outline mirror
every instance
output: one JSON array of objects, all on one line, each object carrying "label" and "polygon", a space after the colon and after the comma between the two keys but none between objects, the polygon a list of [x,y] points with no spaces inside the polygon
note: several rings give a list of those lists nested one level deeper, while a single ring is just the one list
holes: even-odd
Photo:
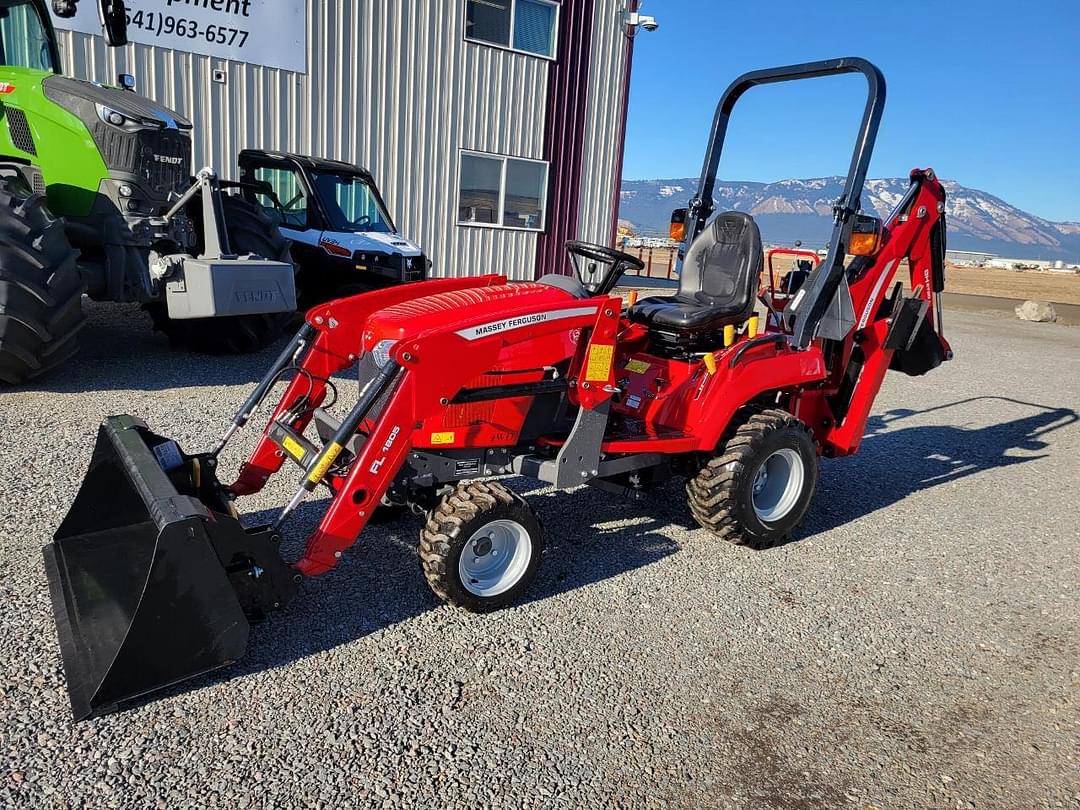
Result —
[{"label": "mirror", "polygon": [[134,92],[136,87],[136,81],[133,75],[125,73],[120,73],[117,77],[117,85],[121,88],[128,91]]},{"label": "mirror", "polygon": [[98,10],[104,36],[108,45],[112,47],[119,47],[127,44],[127,14],[123,0],[99,0]]}]

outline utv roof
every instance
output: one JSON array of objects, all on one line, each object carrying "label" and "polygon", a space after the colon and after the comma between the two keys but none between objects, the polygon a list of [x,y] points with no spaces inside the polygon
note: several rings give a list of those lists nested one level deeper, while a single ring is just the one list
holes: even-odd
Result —
[{"label": "utv roof", "polygon": [[245,158],[279,160],[293,162],[308,170],[341,173],[357,174],[370,178],[371,174],[366,168],[342,161],[290,152],[255,149],[243,149],[238,156],[242,162]]}]

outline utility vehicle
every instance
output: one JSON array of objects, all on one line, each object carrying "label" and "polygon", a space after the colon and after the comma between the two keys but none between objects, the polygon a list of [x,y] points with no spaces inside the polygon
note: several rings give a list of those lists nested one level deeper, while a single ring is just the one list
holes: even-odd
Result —
[{"label": "utility vehicle", "polygon": [[420,248],[403,236],[394,223],[373,176],[366,169],[345,162],[285,152],[245,149],[239,155],[240,180],[243,184],[242,197],[261,208],[291,243],[291,255],[296,267],[301,306],[305,308],[321,302],[387,286],[423,280],[431,264]]}]

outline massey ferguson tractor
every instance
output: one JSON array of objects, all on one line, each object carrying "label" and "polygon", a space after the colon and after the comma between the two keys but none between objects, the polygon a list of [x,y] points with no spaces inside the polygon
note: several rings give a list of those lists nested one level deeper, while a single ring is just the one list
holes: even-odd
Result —
[{"label": "massey ferguson tractor", "polygon": [[[257,349],[279,335],[296,303],[289,245],[257,207],[235,194],[222,193],[224,185],[209,168],[192,177],[190,123],[180,115],[128,90],[112,88],[59,75],[60,54],[45,0],[1,0],[0,5],[0,247],[0,384],[19,384],[61,364],[77,352],[78,331],[83,324],[81,294],[100,300],[143,303],[158,328],[175,343],[198,351],[239,352]],[[116,47],[126,43],[126,13],[120,0],[98,0],[107,43]],[[75,0],[54,0],[53,8],[61,18],[75,14]]]},{"label": "massey ferguson tractor", "polygon": [[[110,712],[137,696],[238,660],[244,653],[252,623],[286,607],[305,578],[330,573],[381,506],[402,505],[427,516],[419,537],[419,567],[436,596],[478,613],[504,607],[522,596],[537,572],[545,542],[539,521],[527,502],[497,478],[526,475],[565,491],[585,484],[638,500],[672,476],[685,479],[689,510],[720,541],[763,549],[787,539],[811,505],[820,457],[846,456],[857,451],[876,394],[888,369],[921,375],[952,356],[941,330],[946,193],[932,170],[914,170],[907,192],[884,222],[860,211],[860,196],[882,113],[886,85],[879,70],[863,59],[848,58],[752,72],[737,78],[718,103],[698,188],[680,224],[686,247],[678,294],[625,303],[613,292],[624,270],[641,262],[606,246],[572,242],[566,245],[578,276],[546,276],[529,283],[510,283],[501,275],[433,280],[378,290],[316,306],[211,449],[190,454],[131,415],[104,420],[83,486],[44,554],[73,713],[80,718]],[[868,99],[825,259],[803,276],[760,289],[764,253],[753,217],[737,211],[713,215],[712,195],[730,112],[743,93],[756,85],[854,72],[866,76]],[[296,469],[301,483],[271,525],[244,526],[234,501],[257,492],[288,463]],[[228,484],[217,476],[222,450],[282,382],[284,386],[251,455]],[[316,490],[330,493],[325,512],[298,559],[284,561],[278,551],[292,511]],[[351,367],[360,378],[355,397],[331,377]],[[906,261],[911,294],[893,277]]]}]

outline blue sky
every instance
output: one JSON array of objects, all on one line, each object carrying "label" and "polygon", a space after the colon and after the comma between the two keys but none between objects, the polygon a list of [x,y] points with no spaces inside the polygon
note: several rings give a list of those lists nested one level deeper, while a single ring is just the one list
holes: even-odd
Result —
[{"label": "blue sky", "polygon": [[[1080,221],[1080,0],[981,0],[828,2],[824,0],[737,2],[730,0],[645,0],[641,12],[658,18],[659,31],[639,33],[635,46],[624,172],[627,179],[688,177],[699,174],[709,123],[720,93],[736,75],[752,69],[840,56],[865,56],[882,68],[888,84],[886,108],[869,176],[905,176],[912,167],[932,166],[941,176],[995,195],[1027,211],[1052,220]],[[754,88],[735,107],[720,173],[726,179],[765,181],[845,173],[865,95],[865,80],[857,75]]]}]

